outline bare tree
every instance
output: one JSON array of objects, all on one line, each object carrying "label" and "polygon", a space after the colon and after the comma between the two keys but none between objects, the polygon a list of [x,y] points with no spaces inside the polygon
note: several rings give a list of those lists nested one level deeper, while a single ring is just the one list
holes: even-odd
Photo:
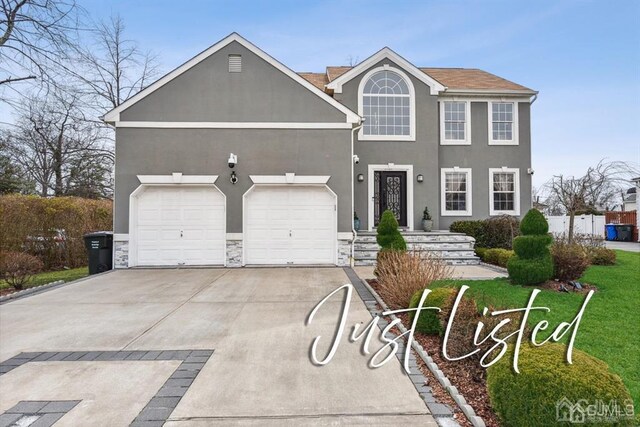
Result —
[{"label": "bare tree", "polygon": [[55,77],[59,71],[67,68],[71,48],[76,42],[76,36],[80,25],[79,18],[81,10],[74,0],[0,0],[1,11],[0,16],[0,86],[33,79],[40,79],[41,81],[56,82]]},{"label": "bare tree", "polygon": [[57,196],[75,194],[94,197],[101,196],[110,197],[110,173],[113,163],[113,153],[105,148],[102,130],[94,123],[87,121],[78,105],[79,101],[77,96],[64,92],[54,91],[45,100],[33,96],[26,104],[17,122],[15,130],[5,132],[3,138],[8,145],[11,158],[25,170],[36,183],[41,196],[53,195]]},{"label": "bare tree", "polygon": [[150,52],[143,51],[136,42],[126,37],[125,32],[126,28],[123,20],[118,14],[108,20],[99,23],[93,33],[93,44],[79,50],[80,71],[77,76],[85,87],[85,93],[97,109],[100,116],[119,105],[127,99],[148,85],[158,74],[158,66],[156,57]]},{"label": "bare tree", "polygon": [[630,179],[640,173],[638,165],[628,162],[615,161],[611,162],[601,160],[596,166],[588,168],[587,172],[581,177],[568,177],[561,175],[554,176],[545,186],[549,193],[549,196],[546,203],[550,206],[561,207],[570,218],[569,223],[568,239],[570,243],[573,241],[575,216],[578,212],[588,210],[593,211],[603,209],[607,210],[612,207],[616,199],[621,193],[621,189],[629,185]]}]

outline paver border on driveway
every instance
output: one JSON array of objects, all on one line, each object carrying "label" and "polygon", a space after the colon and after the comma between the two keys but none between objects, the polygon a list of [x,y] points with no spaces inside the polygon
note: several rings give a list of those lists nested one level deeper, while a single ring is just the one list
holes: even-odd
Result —
[{"label": "paver border on driveway", "polygon": [[38,418],[28,425],[31,427],[51,427],[61,418],[78,404],[81,400],[69,400],[67,401],[55,400],[53,401],[21,401],[0,415],[0,427],[7,427],[17,424],[22,419],[29,417],[36,417]]},{"label": "paver border on driveway", "polygon": [[[213,354],[215,350],[153,350],[119,351],[23,352],[11,358],[0,363],[0,376],[28,363],[37,362],[62,361],[66,362],[85,361],[147,361],[178,360],[182,362],[131,423],[130,427],[160,427],[165,423],[179,402],[209,359]],[[39,415],[35,411],[45,408],[48,402],[24,401],[0,415],[0,420],[14,419],[8,425],[25,415]],[[50,424],[41,423],[43,427],[51,425],[80,402],[74,400],[75,404],[67,409],[64,413],[56,413],[56,419]],[[33,424],[46,421],[43,413],[41,418]],[[27,409],[32,412],[19,412],[20,408]],[[34,405],[34,403],[43,403],[43,405]]]}]

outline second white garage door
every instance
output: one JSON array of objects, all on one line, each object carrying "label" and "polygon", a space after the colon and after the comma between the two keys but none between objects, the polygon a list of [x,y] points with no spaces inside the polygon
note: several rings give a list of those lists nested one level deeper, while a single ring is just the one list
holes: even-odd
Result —
[{"label": "second white garage door", "polygon": [[336,197],[325,187],[281,186],[255,187],[245,198],[245,229],[244,233],[245,249],[245,264],[279,265],[296,264],[335,264],[336,242],[337,237],[336,222]]},{"label": "second white garage door", "polygon": [[223,265],[225,258],[226,233],[225,222],[225,198],[217,189],[207,186],[160,186],[148,188],[137,197],[137,222],[136,227],[137,265],[144,266],[215,265]]}]

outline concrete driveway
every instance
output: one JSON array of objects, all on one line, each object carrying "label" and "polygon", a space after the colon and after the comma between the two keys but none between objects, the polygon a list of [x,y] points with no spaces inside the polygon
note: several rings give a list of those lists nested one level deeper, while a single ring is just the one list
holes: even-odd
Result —
[{"label": "concrete driveway", "polygon": [[[176,426],[201,425],[436,425],[408,376],[404,375],[396,359],[379,369],[369,369],[359,343],[349,343],[345,336],[332,362],[322,367],[313,366],[309,358],[310,343],[320,334],[326,350],[336,327],[342,306],[340,297],[325,305],[308,328],[304,322],[311,309],[328,293],[349,281],[342,268],[266,268],[262,269],[234,269],[129,270],[113,272],[0,306],[0,362],[12,358],[16,366],[0,377],[0,415],[0,421],[18,417],[24,402],[44,409],[65,406],[59,401],[70,402],[65,413],[59,409],[57,425],[128,425],[143,413],[152,417],[163,410],[170,414],[166,425]],[[346,327],[372,319],[361,300],[354,294]],[[174,390],[181,390],[182,398],[171,397]],[[132,425],[159,425],[151,421]]]}]

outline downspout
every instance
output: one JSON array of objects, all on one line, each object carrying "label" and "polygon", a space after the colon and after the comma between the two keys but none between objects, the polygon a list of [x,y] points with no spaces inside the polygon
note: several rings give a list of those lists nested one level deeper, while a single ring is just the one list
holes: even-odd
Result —
[{"label": "downspout", "polygon": [[[351,190],[351,211],[350,215],[352,215],[355,211],[354,188],[355,186],[354,180],[354,148],[355,132],[359,130],[364,124],[364,120],[362,117],[358,125],[352,128],[351,135]],[[351,256],[350,257],[350,266],[354,268],[355,262],[355,243],[357,236],[357,231],[355,230],[353,218],[351,219],[352,229]]]}]

